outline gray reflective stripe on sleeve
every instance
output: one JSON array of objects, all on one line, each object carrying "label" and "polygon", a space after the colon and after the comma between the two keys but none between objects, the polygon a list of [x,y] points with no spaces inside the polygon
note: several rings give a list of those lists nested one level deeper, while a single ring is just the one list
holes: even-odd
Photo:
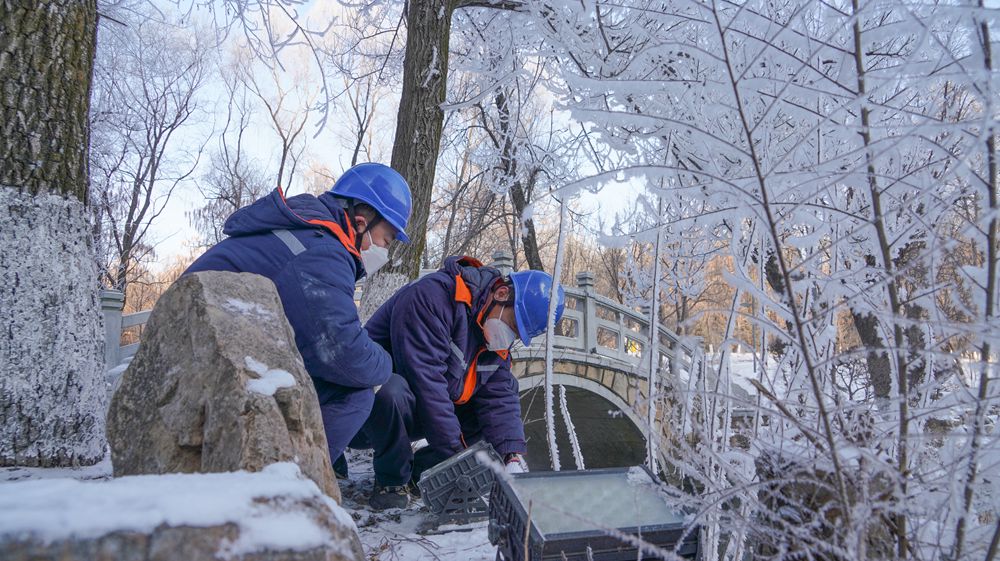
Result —
[{"label": "gray reflective stripe on sleeve", "polygon": [[491,372],[495,371],[499,368],[500,364],[493,364],[491,365],[477,365],[477,372]]},{"label": "gray reflective stripe on sleeve", "polygon": [[460,362],[464,362],[465,360],[464,354],[460,348],[452,341],[450,344],[453,352]]},{"label": "gray reflective stripe on sleeve", "polygon": [[306,251],[305,247],[289,230],[272,230],[272,233],[282,241],[294,255],[298,255]]}]

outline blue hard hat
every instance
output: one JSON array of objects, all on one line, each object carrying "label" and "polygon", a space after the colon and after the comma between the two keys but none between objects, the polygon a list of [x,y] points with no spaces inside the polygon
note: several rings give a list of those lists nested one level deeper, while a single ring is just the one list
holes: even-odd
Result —
[{"label": "blue hard hat", "polygon": [[361,201],[371,206],[390,224],[397,230],[397,239],[406,243],[411,242],[405,231],[412,209],[410,189],[406,181],[398,172],[387,166],[377,163],[363,163],[354,166],[344,172],[329,191],[332,195]]},{"label": "blue hard hat", "polygon": [[[514,288],[514,305],[516,321],[519,335],[525,345],[530,345],[531,339],[545,332],[547,328],[551,286],[553,281],[551,275],[542,271],[530,270],[511,273],[509,276]],[[557,302],[555,322],[558,323],[563,313],[565,305],[565,295],[562,287],[558,286],[557,292],[558,298]]]}]

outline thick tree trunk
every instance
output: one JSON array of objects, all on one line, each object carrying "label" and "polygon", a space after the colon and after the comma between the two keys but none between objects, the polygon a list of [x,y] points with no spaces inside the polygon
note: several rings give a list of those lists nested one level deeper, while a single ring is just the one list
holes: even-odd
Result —
[{"label": "thick tree trunk", "polygon": [[0,184],[33,194],[56,192],[86,202],[88,183],[87,171],[89,135],[87,118],[96,34],[96,0],[0,0],[0,142]]},{"label": "thick tree trunk", "polygon": [[881,333],[881,328],[878,318],[870,312],[860,313],[852,310],[852,318],[862,344],[866,351],[866,362],[869,374],[869,380],[876,397],[882,399],[888,399],[891,393],[893,371],[888,352],[888,347]]},{"label": "thick tree trunk", "polygon": [[0,0],[0,277],[0,465],[66,466],[94,463],[105,454],[104,423],[103,341],[97,289],[97,270],[90,214],[86,207],[88,184],[88,107],[96,32],[96,0]]},{"label": "thick tree trunk", "polygon": [[450,30],[454,3],[447,0],[423,0],[408,3],[406,52],[404,66],[402,94],[398,111],[391,166],[404,176],[410,186],[413,202],[413,208],[407,231],[411,241],[409,245],[393,244],[390,262],[381,271],[366,283],[360,314],[364,321],[390,296],[405,283],[417,277],[420,270],[421,257],[426,245],[426,235],[433,185],[443,126],[443,111],[441,107],[445,100],[448,68]]},{"label": "thick tree trunk", "polygon": [[443,124],[443,111],[440,107],[445,101],[448,67],[450,30],[453,10],[452,3],[446,0],[426,0],[408,3],[407,26],[407,40],[402,93],[398,113],[391,165],[405,177],[410,186],[413,198],[413,209],[408,230],[412,243],[397,249],[392,270],[413,279],[419,274],[420,257],[425,249],[427,223]]}]

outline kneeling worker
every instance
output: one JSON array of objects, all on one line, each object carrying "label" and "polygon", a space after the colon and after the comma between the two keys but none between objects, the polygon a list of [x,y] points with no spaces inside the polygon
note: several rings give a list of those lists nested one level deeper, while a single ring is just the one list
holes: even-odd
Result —
[{"label": "kneeling worker", "polygon": [[[509,349],[518,336],[525,344],[546,331],[552,276],[540,271],[515,272],[505,278],[497,269],[483,266],[473,258],[449,257],[441,269],[409,284],[385,302],[365,325],[371,337],[391,354],[395,372],[376,394],[371,414],[350,447],[374,449],[375,488],[369,503],[375,509],[406,507],[409,497],[407,486],[417,481],[422,472],[481,439],[491,444],[512,472],[526,471],[524,427],[521,418],[518,384],[510,369]],[[559,286],[556,321],[561,317],[564,305],[564,292]],[[414,455],[410,443],[425,438],[429,444]]]},{"label": "kneeling worker", "polygon": [[374,398],[373,387],[387,382],[392,370],[390,355],[370,338],[361,325],[354,299],[355,283],[367,274],[372,274],[388,260],[387,247],[394,238],[408,243],[405,230],[411,211],[411,194],[405,179],[390,167],[367,162],[348,169],[327,192],[316,197],[306,194],[285,198],[280,189],[233,213],[226,222],[224,232],[229,236],[197,259],[185,272],[210,271],[248,272],[261,275],[273,281],[295,336],[295,342],[317,392],[331,458],[335,465],[345,447],[368,417]]}]

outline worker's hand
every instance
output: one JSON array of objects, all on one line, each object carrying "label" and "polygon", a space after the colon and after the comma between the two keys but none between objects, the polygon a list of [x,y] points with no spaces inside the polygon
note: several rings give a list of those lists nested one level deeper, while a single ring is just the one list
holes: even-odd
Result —
[{"label": "worker's hand", "polygon": [[523,455],[516,453],[512,453],[505,456],[505,471],[509,474],[524,473],[528,472],[528,467]]}]

